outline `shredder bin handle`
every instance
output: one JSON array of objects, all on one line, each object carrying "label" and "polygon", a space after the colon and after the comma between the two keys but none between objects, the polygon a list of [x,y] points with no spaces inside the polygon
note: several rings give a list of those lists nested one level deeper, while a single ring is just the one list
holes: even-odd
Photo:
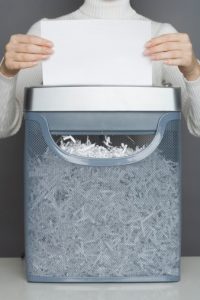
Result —
[{"label": "shredder bin handle", "polygon": [[69,154],[68,154],[57,145],[53,139],[51,135],[50,131],[48,127],[48,123],[44,116],[39,115],[35,114],[31,116],[31,120],[33,120],[39,123],[41,127],[44,139],[51,150],[62,158],[71,163],[80,165],[91,166],[98,166],[102,167],[109,166],[119,166],[126,165],[139,162],[139,161],[143,160],[152,154],[156,150],[160,143],[162,139],[167,125],[170,121],[177,120],[181,119],[181,112],[170,112],[162,115],[158,122],[158,124],[155,136],[150,144],[143,150],[135,154],[129,156],[117,158],[91,158]]}]

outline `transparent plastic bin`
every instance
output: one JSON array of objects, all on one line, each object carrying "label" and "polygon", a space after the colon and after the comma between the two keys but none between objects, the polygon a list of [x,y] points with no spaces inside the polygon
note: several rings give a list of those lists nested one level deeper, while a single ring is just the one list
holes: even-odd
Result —
[{"label": "transparent plastic bin", "polygon": [[[142,124],[151,119],[156,121],[156,130],[149,133],[153,136],[151,143],[143,150],[131,156],[120,158],[91,158],[69,155],[59,148],[51,135],[61,133],[61,123],[65,124],[71,120],[69,112],[56,112],[26,111],[25,116],[25,213],[26,270],[28,281],[37,282],[159,282],[178,281],[180,276],[181,226],[181,175],[180,152],[180,112],[142,112],[139,118]],[[130,135],[143,136],[145,131],[134,128],[123,128],[114,130],[114,126],[109,117],[98,127],[105,126],[107,119],[110,134],[123,136]],[[93,130],[85,129],[78,118],[80,123],[73,134],[81,136],[87,134],[100,135],[106,132],[101,128]],[[69,124],[63,127],[62,134],[72,134],[71,130],[67,130]],[[136,119],[140,112],[131,112],[132,118]],[[123,119],[126,115],[130,112],[123,112]]]}]

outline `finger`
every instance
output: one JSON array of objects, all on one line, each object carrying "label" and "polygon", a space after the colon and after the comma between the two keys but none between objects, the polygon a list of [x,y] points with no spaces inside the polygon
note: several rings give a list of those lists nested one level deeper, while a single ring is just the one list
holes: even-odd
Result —
[{"label": "finger", "polygon": [[156,61],[161,60],[175,59],[180,58],[180,60],[183,56],[182,51],[178,50],[176,50],[172,51],[162,52],[150,55],[150,57],[151,59]]},{"label": "finger", "polygon": [[37,36],[32,35],[28,35],[18,34],[17,35],[13,35],[11,38],[11,42],[16,43],[32,44],[41,46],[52,47],[53,45],[53,43],[52,42],[48,40]]},{"label": "finger", "polygon": [[16,54],[12,57],[15,62],[29,62],[40,61],[47,58],[48,56],[49,58],[49,55],[33,54],[27,54],[21,53],[23,54],[19,53],[21,54],[18,53],[14,53]]},{"label": "finger", "polygon": [[7,67],[11,70],[17,70],[29,68],[33,67],[39,64],[37,63],[39,62],[13,62],[12,64],[8,64]]},{"label": "finger", "polygon": [[182,65],[182,60],[178,58],[176,59],[172,59],[164,60],[163,63],[167,65],[174,66],[182,66],[183,64]]},{"label": "finger", "polygon": [[144,53],[146,55],[154,54],[156,53],[169,51],[178,50],[186,49],[188,50],[190,48],[188,43],[172,42],[166,42],[168,43],[164,43],[154,46],[153,46],[145,50]]},{"label": "finger", "polygon": [[189,41],[189,38],[187,34],[183,33],[174,33],[170,34],[165,34],[158,37],[156,37],[152,39],[148,42],[146,43],[145,47],[151,47],[162,43],[171,42],[181,42],[179,41],[185,42]]},{"label": "finger", "polygon": [[41,54],[45,55],[46,54],[51,54],[53,53],[53,49],[45,46],[41,46],[30,44],[14,44],[12,48],[13,51],[17,53],[18,53]]}]

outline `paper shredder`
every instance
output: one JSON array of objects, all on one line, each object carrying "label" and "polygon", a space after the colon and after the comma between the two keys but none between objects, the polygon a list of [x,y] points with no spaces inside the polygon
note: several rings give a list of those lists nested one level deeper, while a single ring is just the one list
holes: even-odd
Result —
[{"label": "paper shredder", "polygon": [[[181,158],[180,151],[181,133],[180,128],[181,110],[180,89],[169,87],[103,86],[41,86],[26,88],[24,109],[25,125],[25,152],[24,156],[25,168],[24,178],[25,184],[25,251],[27,280],[33,282],[159,282],[178,281],[180,276],[181,216]],[[68,154],[60,148],[55,138],[63,135],[100,137],[106,135],[117,139],[129,136],[136,144],[145,137],[149,137],[148,142],[142,150],[132,155],[116,158],[94,158]]]}]

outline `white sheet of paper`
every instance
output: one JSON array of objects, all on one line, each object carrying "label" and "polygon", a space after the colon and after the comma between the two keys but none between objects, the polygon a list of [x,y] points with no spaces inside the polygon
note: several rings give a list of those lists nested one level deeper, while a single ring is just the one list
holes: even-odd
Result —
[{"label": "white sheet of paper", "polygon": [[151,37],[151,21],[121,20],[66,20],[52,21],[41,21],[41,36],[54,42],[54,54],[47,60],[43,62],[43,84],[46,85],[105,85],[152,85],[152,64],[149,58],[143,55],[144,45]]}]

